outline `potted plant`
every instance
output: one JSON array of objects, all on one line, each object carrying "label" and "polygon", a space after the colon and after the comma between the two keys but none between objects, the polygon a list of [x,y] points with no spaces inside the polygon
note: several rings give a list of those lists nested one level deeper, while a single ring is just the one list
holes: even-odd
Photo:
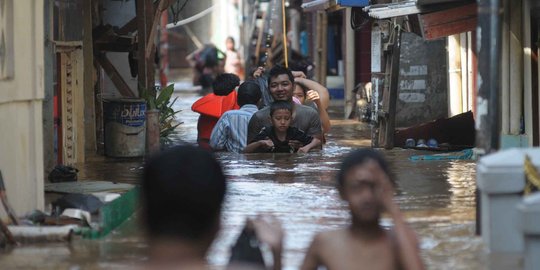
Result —
[{"label": "potted plant", "polygon": [[174,84],[171,84],[156,92],[156,95],[152,95],[143,88],[142,96],[147,102],[148,109],[146,113],[147,117],[147,149],[149,154],[153,153],[159,150],[161,145],[171,144],[172,140],[168,137],[175,133],[175,129],[182,123],[175,123],[175,116],[180,110],[176,111],[172,108],[178,97],[171,101],[171,98],[174,91]]}]

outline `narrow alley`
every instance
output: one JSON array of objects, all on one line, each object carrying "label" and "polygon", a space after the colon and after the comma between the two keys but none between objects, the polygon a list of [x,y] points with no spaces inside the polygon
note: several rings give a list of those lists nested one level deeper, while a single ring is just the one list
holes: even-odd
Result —
[{"label": "narrow alley", "polygon": [[[16,0],[0,0],[0,204],[0,269],[145,269],[157,265],[226,270],[235,252],[231,252],[248,219],[264,213],[278,218],[282,225],[259,219],[250,224],[255,236],[236,251],[247,257],[244,247],[260,243],[265,266],[287,269],[386,268],[470,270],[540,269],[540,17],[540,0]],[[352,152],[361,154],[348,163],[342,159]]]},{"label": "narrow alley", "polygon": [[[332,128],[323,151],[301,155],[279,154],[250,154],[218,153],[218,157],[224,166],[230,182],[222,217],[223,228],[208,257],[210,263],[218,268],[227,264],[231,245],[235,242],[245,222],[245,218],[261,213],[273,213],[282,221],[286,232],[284,260],[285,269],[298,269],[303,259],[307,247],[316,232],[345,226],[349,219],[346,205],[342,202],[336,189],[334,175],[337,165],[343,154],[354,148],[370,146],[369,125],[353,120],[343,120],[339,117],[342,113],[341,108],[331,106]],[[421,241],[422,256],[429,269],[504,269],[509,262],[487,257],[482,252],[482,243],[479,237],[474,235],[475,219],[474,189],[475,161],[410,161],[409,156],[426,153],[423,151],[396,149],[391,151],[382,150],[391,162],[392,168],[398,179],[397,200]],[[135,216],[110,235],[102,240],[75,240],[70,246],[20,247],[2,259],[2,265],[20,268],[52,269],[80,267],[84,269],[119,269],[145,262],[147,247]],[[84,164],[79,164],[81,180],[101,179],[136,184],[143,161],[130,159],[122,160],[107,158],[97,158]],[[179,97],[175,108],[182,110],[177,117],[182,124],[178,127],[177,139],[189,143],[196,143],[196,121],[198,114],[191,111],[190,106],[200,96],[195,92],[180,91],[174,94]],[[383,224],[390,226],[389,219],[383,219]]]}]

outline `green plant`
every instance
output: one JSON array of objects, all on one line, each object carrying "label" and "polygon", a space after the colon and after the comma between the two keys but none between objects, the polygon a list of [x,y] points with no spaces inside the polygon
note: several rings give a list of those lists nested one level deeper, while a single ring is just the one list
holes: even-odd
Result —
[{"label": "green plant", "polygon": [[171,84],[161,89],[157,94],[153,95],[146,90],[148,89],[142,88],[142,97],[146,100],[149,110],[159,110],[160,141],[163,144],[168,144],[173,143],[169,136],[176,133],[175,129],[183,122],[175,123],[175,115],[182,110],[174,111],[173,106],[176,101],[177,101],[178,97],[171,101],[171,98],[174,91],[174,84]]}]

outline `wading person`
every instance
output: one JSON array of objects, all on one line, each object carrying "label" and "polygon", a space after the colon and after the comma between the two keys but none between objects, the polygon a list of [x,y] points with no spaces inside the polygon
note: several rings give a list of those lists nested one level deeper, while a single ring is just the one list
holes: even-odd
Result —
[{"label": "wading person", "polygon": [[[322,134],[321,122],[318,114],[316,110],[310,107],[303,105],[294,103],[292,98],[295,84],[294,77],[290,70],[282,66],[277,65],[272,68],[268,75],[268,81],[269,91],[274,101],[286,101],[293,104],[293,111],[291,125],[303,131],[308,135],[321,140]],[[251,142],[264,126],[271,126],[270,115],[270,107],[267,106],[254,114],[249,123],[248,130],[248,136],[247,141]],[[292,140],[291,143],[296,144],[295,148],[300,148],[301,146],[299,142]]]},{"label": "wading person", "polygon": [[[330,270],[337,269],[341,270],[354,269],[424,269],[416,236],[406,223],[397,205],[393,200],[393,187],[387,163],[381,155],[372,149],[363,149],[352,152],[344,159],[337,177],[340,196],[348,203],[352,222],[348,227],[340,230],[320,233],[316,235],[308,250],[301,269],[305,270],[314,269],[323,266]],[[389,230],[382,228],[379,223],[381,214],[385,210],[393,220],[394,226]]]},{"label": "wading person", "polygon": [[225,150],[231,152],[241,153],[244,149],[246,145],[247,133],[249,120],[258,109],[257,105],[261,98],[261,93],[258,84],[248,81],[241,84],[238,90],[237,97],[237,102],[241,108],[237,110],[231,110],[224,113],[215,126],[211,134],[210,141],[210,145],[213,150]]},{"label": "wading person", "polygon": [[301,104],[305,105],[312,106],[318,111],[322,127],[323,133],[324,134],[329,132],[331,127],[330,119],[327,111],[329,104],[329,94],[327,88],[316,82],[312,80],[307,79],[304,75],[295,77],[295,87],[293,91],[293,95]]},{"label": "wading person", "polygon": [[[321,142],[318,139],[308,135],[302,131],[295,127],[291,127],[293,104],[287,101],[280,100],[273,102],[270,108],[271,126],[263,127],[251,143],[245,147],[244,153],[261,152],[288,153],[306,153],[315,147],[319,146]],[[296,144],[290,144],[291,139],[300,143],[301,147],[296,149]]]},{"label": "wading person", "polygon": [[186,57],[186,59],[192,68],[193,70],[193,85],[202,85],[202,93],[207,93],[217,75],[223,73],[223,66],[225,54],[218,49],[215,45],[211,44],[205,44],[203,47],[193,52]]},{"label": "wading person", "polygon": [[[265,76],[265,71],[266,71],[264,67],[257,67],[252,74],[253,81],[257,83],[261,90],[262,95],[263,107],[271,106],[270,105],[274,100],[274,99],[269,89],[268,82],[269,84],[267,73]],[[325,103],[327,108],[329,102],[329,98],[328,89],[324,88],[325,91],[321,91],[318,93],[324,106]],[[291,70],[291,73],[295,79],[298,78],[302,78],[306,79],[307,78],[304,71],[299,71]],[[292,100],[297,103],[305,105],[304,102],[300,101],[294,94]]]},{"label": "wading person", "polygon": [[195,112],[201,113],[200,114],[197,125],[197,141],[200,147],[209,150],[211,149],[209,143],[212,131],[219,118],[227,111],[239,108],[237,101],[237,93],[235,89],[239,84],[240,81],[237,75],[226,73],[219,75],[213,83],[213,92],[199,99],[192,105],[191,109]]},{"label": "wading person", "polygon": [[[141,198],[143,214],[142,219],[149,241],[150,259],[143,268],[148,269],[209,269],[206,256],[209,249],[220,229],[221,212],[226,190],[226,179],[221,166],[210,152],[193,146],[184,145],[170,148],[159,153],[146,163],[143,174]],[[281,269],[281,250],[283,235],[279,221],[269,216],[260,216],[254,220],[255,231],[260,240],[272,247],[274,262],[274,269]],[[256,266],[247,265],[242,263],[236,263],[229,269],[261,269]]]}]

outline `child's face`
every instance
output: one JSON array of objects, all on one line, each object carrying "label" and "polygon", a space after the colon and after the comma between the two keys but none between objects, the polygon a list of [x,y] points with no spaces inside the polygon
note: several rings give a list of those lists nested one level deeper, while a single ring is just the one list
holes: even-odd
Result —
[{"label": "child's face", "polygon": [[233,50],[235,45],[233,40],[229,39],[227,39],[226,42],[226,48],[229,50]]},{"label": "child's face", "polygon": [[271,117],[272,124],[276,130],[280,131],[281,132],[285,132],[288,128],[289,127],[291,122],[292,114],[289,110],[284,109],[275,110]]},{"label": "child's face", "polygon": [[301,103],[302,104],[304,104],[305,100],[306,97],[302,88],[300,85],[296,84],[293,92],[293,96],[297,98]]}]

